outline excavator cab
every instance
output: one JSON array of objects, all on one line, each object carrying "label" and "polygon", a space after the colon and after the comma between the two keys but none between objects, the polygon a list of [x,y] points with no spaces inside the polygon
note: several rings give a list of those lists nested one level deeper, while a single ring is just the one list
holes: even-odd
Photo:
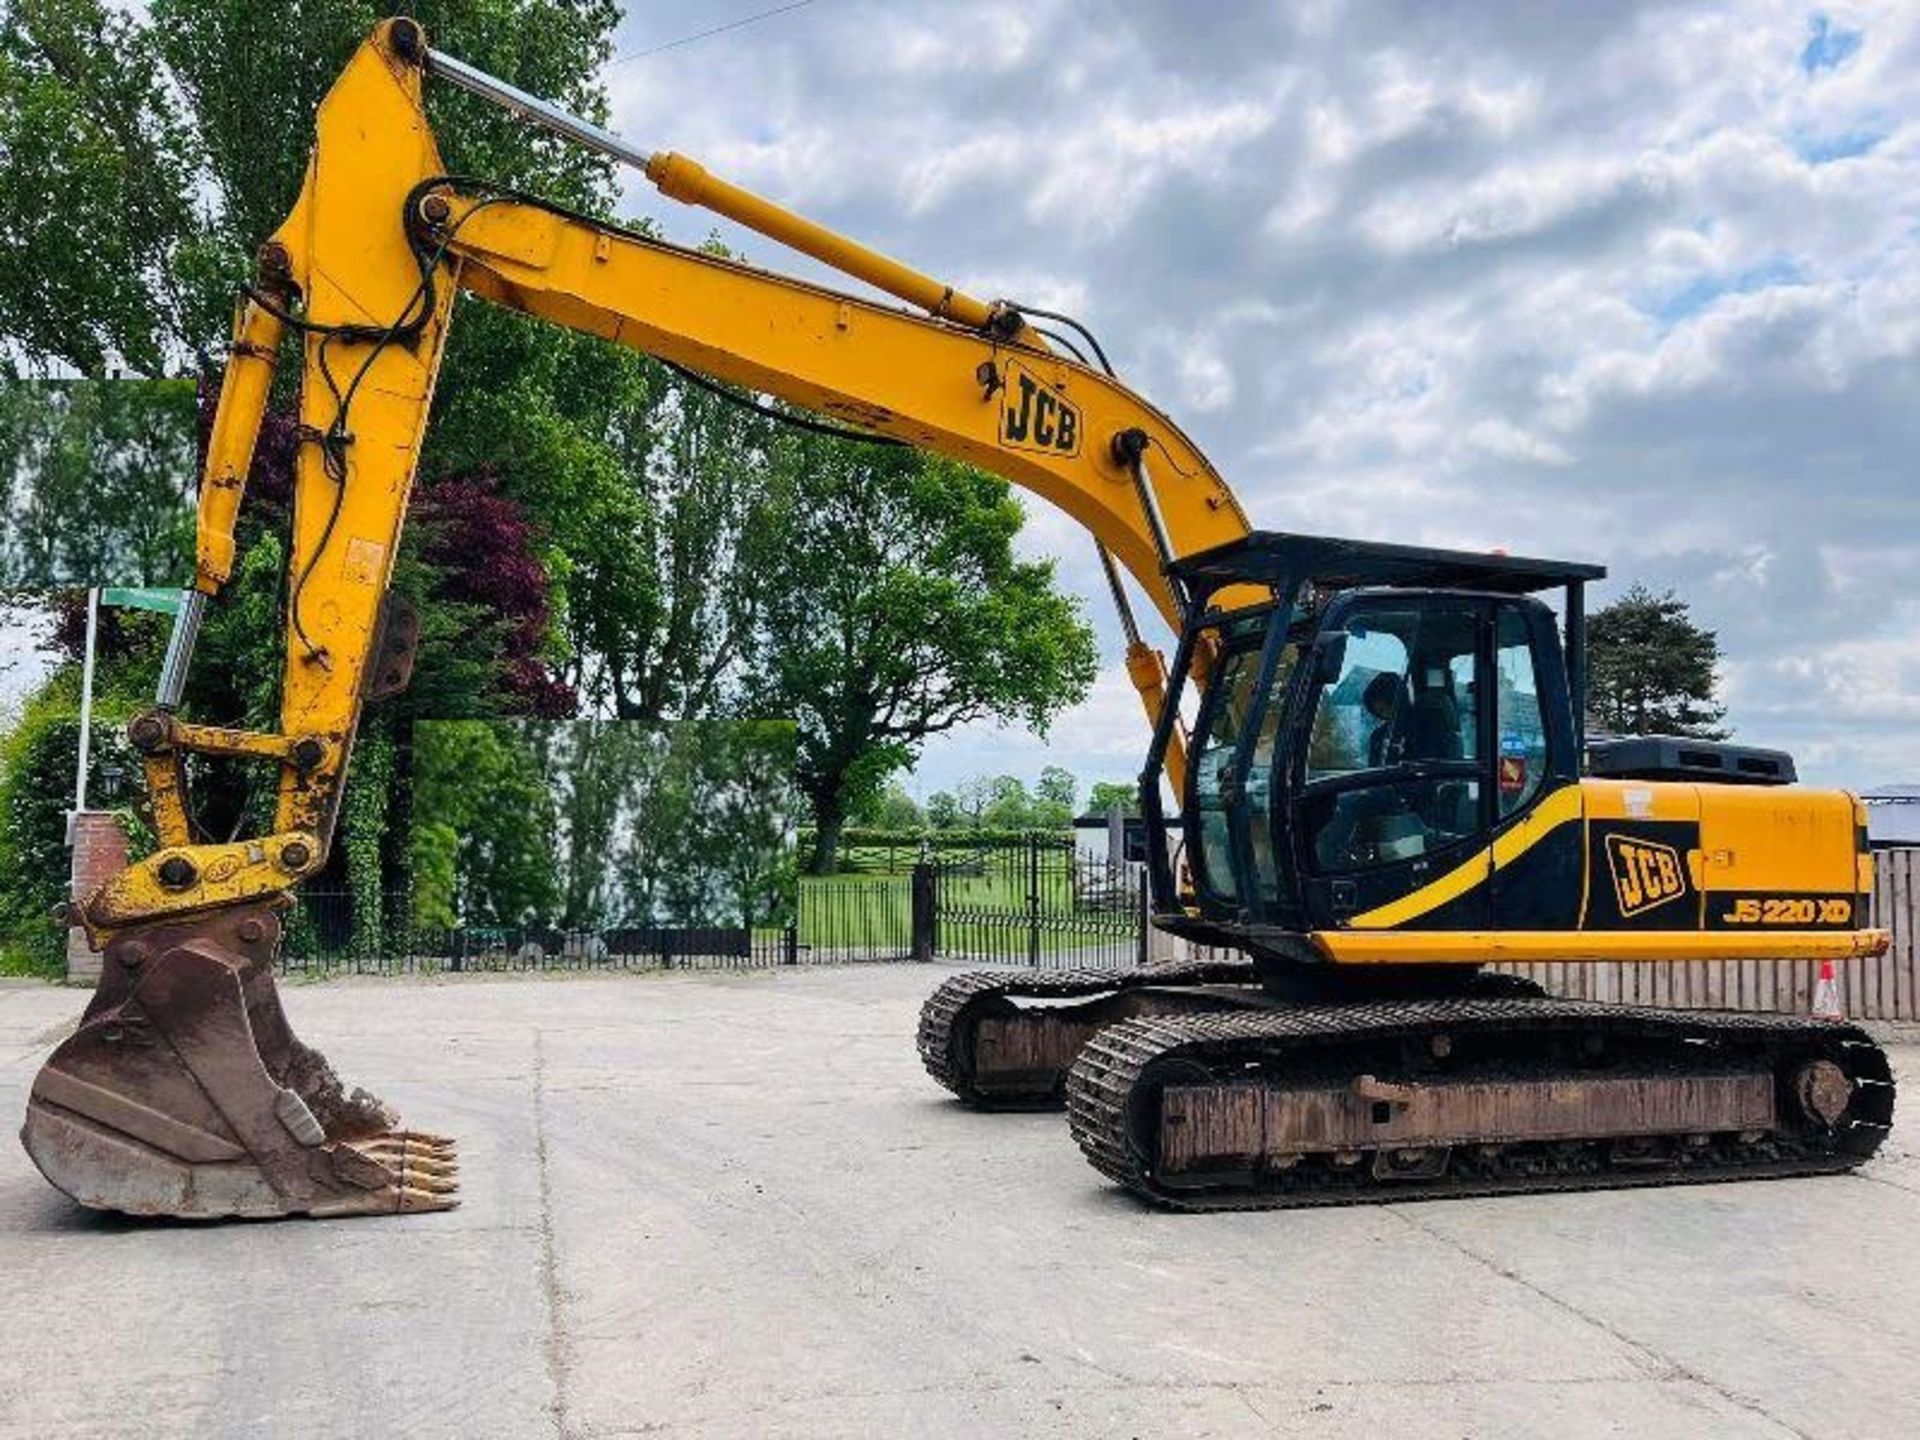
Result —
[{"label": "excavator cab", "polygon": [[[1160,1205],[1191,1210],[1310,1205],[1845,1170],[1872,1153],[1886,1133],[1894,1094],[1884,1056],[1856,1029],[1797,1016],[1717,1015],[1552,997],[1533,979],[1489,967],[1507,963],[1875,953],[1885,935],[1862,927],[1868,897],[1852,796],[1772,789],[1791,775],[1786,756],[1697,740],[1587,750],[1584,738],[1584,586],[1605,573],[1594,565],[1256,532],[1165,566],[1186,618],[1141,786],[1155,925],[1209,949],[1127,972],[973,973],[950,977],[923,1007],[918,1046],[930,1075],[969,1103],[990,1109],[1064,1102],[1074,1139],[1100,1172]],[[1177,826],[1163,815],[1163,775],[1179,775],[1180,696],[1194,690]],[[1796,892],[1746,893],[1789,867]],[[1542,598],[1560,590],[1559,620]]]},{"label": "excavator cab", "polygon": [[[1174,729],[1172,706],[1157,731],[1142,780],[1156,920],[1192,940],[1280,960],[1312,959],[1299,937],[1379,914],[1441,876],[1488,865],[1494,840],[1580,775],[1583,586],[1606,573],[1598,566],[1257,531],[1168,567],[1191,615],[1171,669],[1175,694],[1191,681],[1199,692],[1179,826],[1189,886],[1181,893],[1160,781]],[[1492,885],[1473,885],[1421,917],[1427,928],[1486,930],[1510,919]],[[1536,595],[1564,590],[1565,646],[1552,611]]]}]

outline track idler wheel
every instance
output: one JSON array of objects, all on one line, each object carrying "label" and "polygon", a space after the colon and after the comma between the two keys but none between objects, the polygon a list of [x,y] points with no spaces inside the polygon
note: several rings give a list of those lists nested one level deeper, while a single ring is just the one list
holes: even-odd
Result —
[{"label": "track idler wheel", "polygon": [[262,905],[120,935],[106,948],[101,983],[76,1032],[56,1049],[34,1081],[21,1139],[47,1180],[82,1205],[134,1215],[202,1218],[413,1213],[454,1207],[458,1165],[452,1140],[401,1128],[393,1110],[363,1091],[347,1092],[323,1057],[291,1035],[271,973],[282,926],[274,907]]},{"label": "track idler wheel", "polygon": [[1796,1073],[1793,1081],[1794,1093],[1807,1118],[1829,1128],[1837,1125],[1844,1116],[1852,1100],[1855,1086],[1838,1065],[1827,1059],[1815,1059],[1803,1065]]}]

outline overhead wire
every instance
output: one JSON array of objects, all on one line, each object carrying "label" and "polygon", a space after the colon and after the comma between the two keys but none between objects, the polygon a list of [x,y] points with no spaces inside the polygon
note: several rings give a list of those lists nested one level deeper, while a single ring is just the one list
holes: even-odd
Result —
[{"label": "overhead wire", "polygon": [[604,68],[609,69],[643,58],[686,46],[718,35],[741,29],[756,23],[805,8],[813,4],[816,0],[790,0],[790,2],[697,32],[613,58]]}]

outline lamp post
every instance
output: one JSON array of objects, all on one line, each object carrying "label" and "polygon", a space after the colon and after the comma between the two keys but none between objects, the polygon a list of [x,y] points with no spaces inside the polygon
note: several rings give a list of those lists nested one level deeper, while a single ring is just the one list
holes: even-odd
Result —
[{"label": "lamp post", "polygon": [[86,792],[90,743],[92,700],[100,591],[96,586],[87,590],[87,613],[82,678],[82,691],[79,722],[79,737],[74,804],[67,817],[66,840],[70,847],[75,844],[77,819],[86,808]]}]

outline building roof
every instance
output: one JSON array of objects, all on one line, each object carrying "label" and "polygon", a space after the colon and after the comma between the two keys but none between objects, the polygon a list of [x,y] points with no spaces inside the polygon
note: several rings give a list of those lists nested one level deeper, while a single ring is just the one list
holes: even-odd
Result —
[{"label": "building roof", "polygon": [[1860,792],[1867,811],[1869,843],[1879,846],[1920,846],[1920,784],[1889,784]]}]

